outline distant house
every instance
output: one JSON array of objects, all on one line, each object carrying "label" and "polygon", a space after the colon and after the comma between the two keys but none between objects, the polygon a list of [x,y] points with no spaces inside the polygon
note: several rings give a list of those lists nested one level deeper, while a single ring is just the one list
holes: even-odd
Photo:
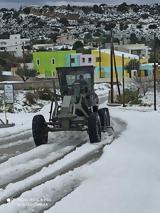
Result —
[{"label": "distant house", "polygon": [[[110,79],[111,75],[111,68],[110,53],[110,49],[101,49],[100,52],[97,48],[97,50],[92,50],[92,54],[95,58],[95,79],[103,78]],[[124,62],[126,66],[132,58],[133,59],[139,60],[139,56],[131,54],[124,52],[118,51],[114,51],[115,55],[116,66],[118,74],[118,78],[121,79],[122,79],[122,54],[124,54]],[[114,65],[113,67],[113,76],[114,80],[116,79],[116,75]],[[129,77],[129,74],[127,70],[125,70],[125,77]]]},{"label": "distant house", "polygon": [[42,50],[40,51],[47,50],[53,50],[54,49],[54,45],[52,44],[36,44],[34,45],[33,46],[33,51],[37,51]]},{"label": "distant house", "polygon": [[59,67],[65,67],[70,64],[67,60],[71,59],[70,58],[70,55],[76,53],[76,51],[72,50],[69,50],[65,51],[45,51],[33,52],[33,59],[34,69],[36,69],[40,74],[42,76],[48,77],[52,77],[56,76],[56,68]]},{"label": "distant house", "polygon": [[62,45],[48,44],[36,44],[34,45],[33,46],[33,51],[53,51],[65,49],[71,50],[72,48],[72,46],[68,45]]},{"label": "distant house", "polygon": [[115,49],[119,51],[123,51],[129,53],[129,54],[133,54],[138,55],[141,62],[142,63],[148,63],[149,55],[149,47],[144,44],[125,44],[123,45],[115,45]]},{"label": "distant house", "polygon": [[0,39],[0,52],[7,52],[11,53],[16,56],[18,57],[22,57],[23,55],[23,51],[26,51],[26,47],[30,46],[30,39],[23,38],[23,40],[20,36],[20,34],[13,34],[15,35],[10,35],[10,38],[8,39]]},{"label": "distant house", "polygon": [[13,76],[13,73],[10,71],[3,71],[1,72],[2,76]]},{"label": "distant house", "polygon": [[74,36],[72,34],[66,33],[65,33],[61,34],[61,35],[57,37],[56,44],[61,45],[73,45],[75,41],[76,41]]},{"label": "distant house", "polygon": [[[101,57],[99,54],[99,50],[97,48],[96,50],[92,50],[92,54],[88,54],[76,53],[77,52],[72,50],[62,51],[45,51],[33,52],[33,58],[34,68],[39,72],[41,76],[49,77],[53,77],[56,76],[56,68],[61,67],[69,67],[90,66],[94,66],[95,68],[95,79],[103,78],[110,79],[110,49],[101,49],[100,53]],[[117,51],[115,51],[115,55],[116,63],[118,74],[119,79],[123,78],[122,77],[122,54],[124,54],[125,62],[125,66],[131,59],[135,59],[139,60],[139,56],[123,52]],[[129,73],[125,69],[125,76],[129,78]],[[115,70],[114,72],[114,79],[115,77]],[[101,64],[100,62],[101,59]]]},{"label": "distant house", "polygon": [[76,53],[76,51],[74,50],[67,50],[65,51],[49,51],[33,52],[33,58],[34,68],[39,72],[41,76],[52,77],[56,76],[56,68],[61,67],[69,67],[88,66],[94,66],[95,62],[94,56],[90,54],[86,54]]},{"label": "distant house", "polygon": [[[154,67],[154,63],[149,63],[145,64],[141,64],[140,67],[140,75],[143,76],[153,77]],[[160,66],[157,62],[156,64],[156,75],[159,79],[160,75]]]}]

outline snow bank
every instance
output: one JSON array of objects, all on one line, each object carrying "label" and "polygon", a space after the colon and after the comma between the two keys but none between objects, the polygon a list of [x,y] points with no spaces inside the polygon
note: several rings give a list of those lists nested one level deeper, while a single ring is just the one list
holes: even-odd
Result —
[{"label": "snow bank", "polygon": [[61,212],[79,213],[83,212],[88,213],[107,213],[105,212],[114,213],[155,213],[159,212],[160,206],[159,200],[160,194],[160,172],[159,165],[160,157],[159,153],[160,147],[159,132],[160,114],[157,112],[141,112],[112,109],[111,114],[121,118],[128,122],[128,129],[110,146],[105,148],[104,153],[100,160],[89,166],[84,167],[81,171],[83,175],[88,176],[88,179],[81,184],[76,190],[59,202],[52,208],[45,213],[63,213]]}]

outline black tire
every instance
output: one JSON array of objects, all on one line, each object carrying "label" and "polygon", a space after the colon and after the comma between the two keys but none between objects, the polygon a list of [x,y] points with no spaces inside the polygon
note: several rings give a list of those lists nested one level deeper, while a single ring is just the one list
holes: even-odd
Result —
[{"label": "black tire", "polygon": [[36,146],[39,146],[43,144],[47,144],[48,140],[48,136],[47,125],[45,124],[45,120],[43,116],[44,115],[36,115],[33,117],[32,124],[32,132],[34,140]]},{"label": "black tire", "polygon": [[97,112],[92,112],[89,117],[88,122],[88,131],[90,142],[90,143],[94,143],[102,141],[101,140],[101,124],[99,116]]},{"label": "black tire", "polygon": [[102,131],[105,131],[106,127],[109,126],[110,126],[110,116],[108,108],[101,108],[103,109],[99,109],[98,112],[100,119],[101,123]]}]

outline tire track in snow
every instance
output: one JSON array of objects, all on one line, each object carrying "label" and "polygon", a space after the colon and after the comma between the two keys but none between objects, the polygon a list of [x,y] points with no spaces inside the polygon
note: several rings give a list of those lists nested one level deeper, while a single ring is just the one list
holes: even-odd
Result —
[{"label": "tire track in snow", "polygon": [[[11,182],[13,183],[22,180],[27,177],[30,176],[39,171],[44,167],[45,167],[61,159],[66,155],[70,153],[76,149],[78,147],[87,142],[87,136],[84,132],[81,140],[78,140],[80,135],[78,133],[78,137],[73,137],[72,135],[67,138],[67,135],[63,136],[63,138],[59,136],[62,134],[58,134],[55,138],[56,144],[52,143],[40,146],[18,156],[11,158],[6,162],[1,164],[0,167],[1,172],[0,177],[0,187],[3,188],[8,184]],[[68,142],[66,142],[66,139],[68,139]],[[12,176],[8,175],[12,173]],[[60,139],[56,139],[59,138],[60,137]]]},{"label": "tire track in snow", "polygon": [[25,129],[27,130],[20,131],[16,133],[8,134],[10,135],[5,135],[0,137],[0,144],[4,144],[8,143],[22,139],[22,137],[26,137],[31,136],[31,129]]},{"label": "tire track in snow", "polygon": [[8,198],[15,198],[19,196],[24,192],[42,184],[57,177],[57,176],[62,175],[80,166],[93,159],[102,153],[103,148],[106,144],[100,143],[102,144],[89,145],[91,144],[85,144],[81,147],[77,148],[74,152],[72,152],[68,155],[67,155],[61,160],[57,161],[57,163],[51,165],[47,168],[45,168],[38,173],[35,174],[25,179],[14,184],[9,184],[6,188],[6,189],[1,191],[0,198],[0,204],[2,204],[6,202]]},{"label": "tire track in snow", "polygon": [[[6,139],[4,139],[3,143],[0,143],[0,164],[4,163],[5,162],[9,159],[16,156],[20,155],[29,151],[35,148],[35,146],[31,132],[27,132],[26,134],[21,133],[14,136],[12,140],[11,139],[10,137]],[[55,138],[57,137],[65,138],[61,135],[64,133],[55,133],[53,134],[51,134],[51,136],[49,138],[48,144],[52,143]],[[55,137],[54,135],[55,135],[57,136]],[[63,141],[62,141],[63,143],[65,142]]]},{"label": "tire track in snow", "polygon": [[[19,196],[26,191],[31,189],[48,181],[55,178],[60,175],[62,175],[68,172],[69,171],[81,166],[101,155],[103,151],[103,148],[106,144],[106,142],[104,144],[102,143],[96,144],[95,145],[85,144],[89,146],[89,150],[85,153],[86,150],[84,149],[85,145],[82,146],[83,151],[79,157],[79,151],[75,151],[64,157],[64,159],[58,161],[54,164],[51,164],[48,168],[42,169],[39,173],[35,173],[35,174],[25,179],[25,183],[24,185],[24,180],[17,182],[14,184],[9,184],[6,188],[6,189],[1,192],[0,200],[0,204],[4,203],[8,197],[14,198]],[[74,155],[74,158],[69,162],[66,161],[66,158],[71,156]],[[45,172],[45,175],[41,175],[46,169],[50,170],[48,172],[50,173]],[[113,138],[111,137],[107,142],[108,143],[110,143]],[[63,166],[61,166],[61,161],[62,163]],[[58,166],[55,165],[59,164],[58,165]]]},{"label": "tire track in snow", "polygon": [[[96,154],[94,153],[91,158],[91,154],[88,159],[88,161],[85,157],[84,160],[82,160],[75,162],[77,164],[71,164],[73,165],[68,167],[62,172],[61,170],[61,173],[57,173],[55,176],[52,174],[49,179],[47,176],[43,183],[43,181],[39,182],[34,185],[29,185],[28,188],[24,189],[19,191],[14,194],[13,193],[13,197],[17,197],[24,192],[44,183],[47,181],[48,181],[53,178],[57,177],[57,175],[61,175],[68,172],[68,171],[73,170],[73,169],[82,165],[89,161],[94,159],[96,157],[97,153],[97,151]],[[121,132],[125,129],[126,125],[125,123],[120,120],[116,118],[113,118],[112,120],[113,126],[117,128],[118,126],[118,130],[116,130],[116,137],[118,137]],[[12,185],[9,184],[5,190],[3,191],[1,191],[5,193],[4,194],[8,191],[5,191],[8,190],[8,186],[9,188],[11,187],[12,189]],[[2,204],[3,203],[7,201],[4,199],[0,199],[0,203]],[[32,177],[37,175],[39,173],[36,173],[31,176],[25,179],[27,180],[28,178],[32,178]],[[101,146],[99,153],[102,153],[103,148]],[[18,183],[23,183],[23,181],[16,182],[13,186]],[[64,137],[66,141],[66,136],[64,136]],[[59,199],[61,199],[64,197],[62,196],[63,197]],[[57,164],[59,162],[58,160]],[[71,152],[70,154],[72,154]],[[70,193],[69,191],[68,193]],[[119,124],[116,124],[117,123]],[[42,167],[43,169],[43,166]]]},{"label": "tire track in snow", "polygon": [[14,136],[13,138],[7,137],[0,141],[0,164],[6,161],[10,158],[18,155],[22,153],[24,153],[34,148],[35,146],[33,142],[33,140],[32,136],[30,132],[26,132],[28,133],[21,133]]},{"label": "tire track in snow", "polygon": [[[28,130],[23,130],[17,133],[13,133],[6,136],[1,136],[0,139],[0,164],[5,162],[12,157],[19,155],[33,149],[35,147],[34,142],[32,136],[31,129],[26,129]],[[101,95],[99,95],[99,101],[100,103],[104,103],[107,99],[107,95],[105,94]],[[49,139],[49,143],[50,143],[52,139]]]}]

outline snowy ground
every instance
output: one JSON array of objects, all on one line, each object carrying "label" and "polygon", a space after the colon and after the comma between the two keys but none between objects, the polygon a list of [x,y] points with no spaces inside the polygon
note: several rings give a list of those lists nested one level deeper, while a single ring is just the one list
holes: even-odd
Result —
[{"label": "snowy ground", "polygon": [[[49,144],[37,148],[33,146],[30,150],[20,153],[0,164],[0,168],[1,172],[0,177],[0,212],[9,213],[36,213],[40,212],[51,213],[60,213],[67,212],[79,213],[83,212],[88,213],[107,213],[158,213],[160,208],[159,200],[160,192],[159,190],[160,186],[159,152],[160,148],[159,133],[160,114],[159,107],[157,112],[153,112],[153,105],[150,107],[140,107],[135,106],[123,108],[124,107],[110,107],[110,112],[113,121],[114,127],[117,132],[116,138],[110,146],[106,145],[112,139],[107,135],[103,133],[102,142],[98,144],[92,145],[88,143],[88,135],[85,133],[78,133],[74,134],[68,133],[58,133],[50,136]],[[14,114],[8,114],[9,122],[16,122],[16,126],[8,129],[0,129],[0,149],[11,149],[13,142],[17,144],[18,147],[24,143],[33,143],[30,133],[31,125],[31,121],[34,114],[22,112]],[[29,136],[23,141],[11,141],[11,134],[23,134],[23,130]],[[105,85],[100,85],[96,87],[100,95],[105,94],[106,90]],[[40,112],[48,118],[49,105],[46,105]],[[97,156],[98,151],[102,156],[95,161],[88,162],[89,156]],[[146,95],[148,103],[152,103],[152,94]],[[10,143],[4,144],[7,139]],[[2,119],[5,114],[0,114]],[[78,144],[82,146],[76,148]],[[12,200],[13,196],[17,198]]]},{"label": "snowy ground", "polygon": [[51,209],[45,212],[49,213],[53,212],[58,213],[65,212],[76,213],[83,212],[90,213],[88,212],[96,213],[100,212],[120,213],[158,213],[160,208],[159,198],[160,194],[159,187],[160,189],[160,176],[159,163],[160,157],[159,153],[160,147],[159,134],[160,112],[139,112],[113,109],[111,111],[112,115],[117,116],[125,120],[128,124],[127,130],[122,133],[121,137],[116,140],[111,146],[104,149],[104,153],[100,159],[90,166],[86,166],[81,169],[81,176],[87,177],[86,179],[75,191],[59,202]]}]

